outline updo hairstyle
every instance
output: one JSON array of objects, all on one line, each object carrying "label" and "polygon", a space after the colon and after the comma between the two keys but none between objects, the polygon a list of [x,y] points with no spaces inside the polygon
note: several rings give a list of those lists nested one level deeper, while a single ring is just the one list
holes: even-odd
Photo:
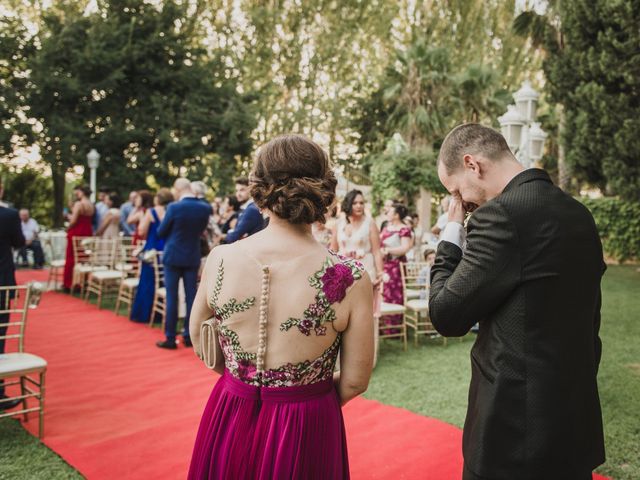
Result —
[{"label": "updo hairstyle", "polygon": [[320,146],[302,135],[290,134],[276,137],[260,148],[250,178],[250,193],[256,205],[262,209],[267,209],[279,217],[293,224],[310,224],[316,222],[325,223],[325,212],[334,204],[337,181],[329,163],[327,155]]}]

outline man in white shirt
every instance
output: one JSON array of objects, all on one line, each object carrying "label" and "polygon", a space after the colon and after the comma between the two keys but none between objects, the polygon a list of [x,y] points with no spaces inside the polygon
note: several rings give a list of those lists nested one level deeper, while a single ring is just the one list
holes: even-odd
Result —
[{"label": "man in white shirt", "polygon": [[28,266],[28,261],[27,250],[32,250],[34,257],[34,269],[42,269],[45,261],[43,250],[37,235],[39,231],[39,226],[36,220],[30,217],[29,209],[21,209],[19,213],[21,221],[21,226],[23,235],[26,241],[25,246],[20,249],[19,256],[22,260],[22,266]]},{"label": "man in white shirt", "polygon": [[438,242],[442,239],[441,235],[446,226],[448,222],[448,212],[451,199],[450,195],[446,195],[441,201],[440,205],[443,213],[439,216],[437,220],[435,225],[431,228],[431,232],[435,238],[434,239]]}]

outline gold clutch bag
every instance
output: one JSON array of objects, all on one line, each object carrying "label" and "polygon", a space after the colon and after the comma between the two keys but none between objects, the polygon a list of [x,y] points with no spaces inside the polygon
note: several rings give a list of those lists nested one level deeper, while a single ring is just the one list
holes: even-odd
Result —
[{"label": "gold clutch bag", "polygon": [[207,368],[214,369],[219,361],[222,359],[222,352],[218,340],[216,327],[214,318],[211,318],[202,323],[201,328],[200,345],[202,358]]}]

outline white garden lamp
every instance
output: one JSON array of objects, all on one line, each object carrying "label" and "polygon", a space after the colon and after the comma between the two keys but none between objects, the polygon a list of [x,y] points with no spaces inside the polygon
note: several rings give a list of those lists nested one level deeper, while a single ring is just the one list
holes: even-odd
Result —
[{"label": "white garden lamp", "polygon": [[529,81],[525,80],[521,87],[513,96],[517,108],[521,116],[523,116],[528,123],[534,121],[539,97],[539,93],[533,89]]},{"label": "white garden lamp", "polygon": [[99,163],[100,155],[95,148],[92,148],[87,155],[87,160],[88,166],[90,170],[90,181],[91,197],[91,201],[95,203],[96,197],[96,171],[98,167]]},{"label": "white garden lamp", "polygon": [[533,122],[529,130],[529,155],[532,161],[539,161],[543,155],[544,143],[548,135],[548,134],[541,129],[539,122]]},{"label": "white garden lamp", "polygon": [[544,143],[548,135],[542,130],[539,122],[534,122],[540,94],[532,88],[530,82],[525,81],[522,86],[514,95],[515,105],[508,106],[506,113],[498,118],[501,127],[501,131],[509,147],[514,153],[519,162],[526,168],[531,168],[533,164],[542,158],[544,150]]},{"label": "white garden lamp", "polygon": [[526,123],[524,118],[518,111],[514,105],[509,105],[505,114],[498,118],[501,127],[501,131],[506,140],[509,147],[515,152],[520,147],[522,136],[522,130]]}]

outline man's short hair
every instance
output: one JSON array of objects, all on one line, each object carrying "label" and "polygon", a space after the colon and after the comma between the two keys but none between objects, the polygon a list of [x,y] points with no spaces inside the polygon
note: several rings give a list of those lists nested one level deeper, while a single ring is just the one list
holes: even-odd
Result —
[{"label": "man's short hair", "polygon": [[246,177],[237,177],[236,179],[235,177],[234,183],[238,185],[249,186],[249,179]]},{"label": "man's short hair", "polygon": [[444,164],[447,173],[451,174],[463,166],[463,155],[468,154],[476,155],[479,154],[493,161],[500,161],[508,155],[512,155],[506,141],[502,135],[494,129],[475,123],[467,123],[456,127],[447,135],[441,147],[438,159],[438,162]]}]

